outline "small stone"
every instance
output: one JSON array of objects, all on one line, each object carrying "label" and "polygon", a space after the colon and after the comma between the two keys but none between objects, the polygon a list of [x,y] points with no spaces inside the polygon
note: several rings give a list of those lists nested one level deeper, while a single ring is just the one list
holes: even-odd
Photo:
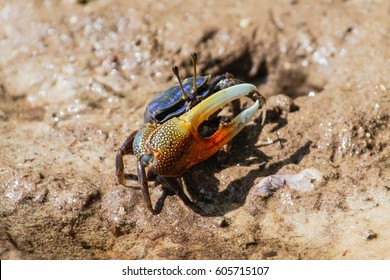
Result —
[{"label": "small stone", "polygon": [[275,251],[271,251],[263,253],[263,258],[270,258],[275,257],[279,254]]},{"label": "small stone", "polygon": [[361,235],[364,239],[368,241],[369,240],[371,240],[377,238],[377,235],[373,230],[369,229],[370,230],[366,230],[361,233]]},{"label": "small stone", "polygon": [[251,246],[254,246],[258,244],[258,242],[256,240],[255,236],[252,234],[251,234],[246,237],[245,246],[247,248]]},{"label": "small stone", "polygon": [[251,23],[251,19],[247,18],[242,18],[240,21],[239,26],[243,29],[247,28]]},{"label": "small stone", "polygon": [[267,110],[267,119],[275,119],[280,117],[285,118],[286,118],[288,113],[291,112],[298,110],[298,106],[295,105],[291,97],[288,96],[283,94],[278,94],[272,96],[268,98],[266,106]]},{"label": "small stone", "polygon": [[45,202],[48,192],[48,189],[44,188],[41,190],[35,195],[34,200],[35,201],[39,203],[41,203]]},{"label": "small stone", "polygon": [[224,228],[229,226],[229,224],[227,220],[223,217],[221,218],[217,218],[214,223],[215,226],[217,227]]},{"label": "small stone", "polygon": [[380,84],[380,86],[379,86],[381,90],[381,91],[386,92],[387,90],[386,86],[384,84]]}]

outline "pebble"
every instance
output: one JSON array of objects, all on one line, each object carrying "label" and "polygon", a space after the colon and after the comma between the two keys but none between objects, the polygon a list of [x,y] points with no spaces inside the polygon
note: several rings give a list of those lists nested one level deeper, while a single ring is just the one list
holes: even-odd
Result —
[{"label": "pebble", "polygon": [[370,230],[366,230],[361,233],[361,235],[363,238],[364,239],[368,241],[373,239],[377,238],[377,235],[373,230],[369,229]]}]

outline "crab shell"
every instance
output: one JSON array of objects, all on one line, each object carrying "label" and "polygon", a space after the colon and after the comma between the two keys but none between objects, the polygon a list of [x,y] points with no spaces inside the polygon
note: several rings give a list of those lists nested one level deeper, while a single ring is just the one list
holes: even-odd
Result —
[{"label": "crab shell", "polygon": [[[178,84],[166,90],[152,100],[148,105],[145,110],[144,115],[144,123],[163,123],[173,117],[179,116],[187,111],[187,105],[188,101],[183,96],[180,86]],[[183,82],[183,87],[185,91],[189,96],[190,101],[198,98],[205,99],[211,92],[210,88],[207,84],[211,76],[201,76],[196,78],[196,85],[197,89],[196,92],[192,93],[191,90],[194,84],[194,77],[187,78]]]},{"label": "crab shell", "polygon": [[185,95],[178,84],[168,89],[153,99],[146,108],[144,114],[144,123],[152,123],[161,124],[174,117],[177,117],[187,112],[197,104],[203,100],[219,91],[219,90],[243,83],[241,80],[237,79],[231,73],[227,73],[211,77],[210,75],[206,76],[201,76],[196,78],[196,88],[194,88],[194,77],[187,78],[182,82]]}]

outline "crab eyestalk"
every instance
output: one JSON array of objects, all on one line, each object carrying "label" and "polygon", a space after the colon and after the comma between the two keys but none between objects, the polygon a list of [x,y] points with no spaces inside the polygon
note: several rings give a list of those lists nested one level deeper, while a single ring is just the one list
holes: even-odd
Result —
[{"label": "crab eyestalk", "polygon": [[187,92],[185,92],[180,76],[179,71],[177,66],[174,66],[173,65],[172,70],[174,74],[178,80],[179,84],[180,87],[182,92],[182,96],[185,100],[190,99],[190,97]]},{"label": "crab eyestalk", "polygon": [[192,90],[191,88],[191,93],[194,94],[197,90],[197,85],[196,87],[197,79],[197,73],[196,69],[197,59],[197,54],[198,53],[195,52],[191,53],[191,58],[194,70],[194,82]]}]

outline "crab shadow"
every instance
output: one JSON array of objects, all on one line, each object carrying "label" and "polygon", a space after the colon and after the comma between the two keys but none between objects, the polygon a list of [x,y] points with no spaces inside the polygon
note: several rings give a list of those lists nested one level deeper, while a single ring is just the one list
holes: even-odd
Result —
[{"label": "crab shadow", "polygon": [[[186,184],[187,190],[190,194],[197,202],[197,207],[192,210],[203,216],[222,216],[231,211],[243,206],[245,202],[250,190],[254,185],[255,180],[260,177],[269,176],[277,173],[283,167],[290,164],[298,164],[305,156],[309,154],[312,141],[308,141],[303,146],[299,148],[291,155],[284,159],[266,166],[266,162],[269,158],[258,149],[250,150],[259,156],[257,159],[261,160],[256,163],[256,159],[248,158],[244,161],[239,161],[240,155],[234,160],[230,161],[233,166],[237,164],[251,166],[258,164],[258,168],[251,169],[247,174],[228,183],[228,185],[220,190],[217,186],[221,185],[215,174],[222,170],[215,163],[216,159],[211,159],[203,165],[198,165],[192,173],[191,171],[183,178]],[[207,169],[207,173],[200,169]],[[199,170],[202,175],[199,177]],[[232,157],[236,154],[234,153]]]}]

